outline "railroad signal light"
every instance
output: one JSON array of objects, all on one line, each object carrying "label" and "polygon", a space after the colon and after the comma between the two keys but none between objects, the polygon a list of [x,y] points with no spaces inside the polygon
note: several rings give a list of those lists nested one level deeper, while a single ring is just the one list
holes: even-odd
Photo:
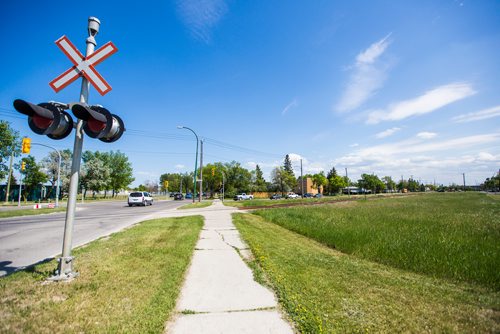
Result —
[{"label": "railroad signal light", "polygon": [[31,139],[27,137],[24,137],[22,141],[22,153],[27,154],[31,153],[30,152],[31,146]]},{"label": "railroad signal light", "polygon": [[57,102],[53,102],[41,103],[37,105],[20,99],[16,99],[13,104],[16,110],[21,113],[28,116],[28,124],[32,131],[38,134],[47,136],[52,139],[62,139],[68,136],[72,130],[73,126],[73,121],[69,114],[65,111],[69,105]]},{"label": "railroad signal light", "polygon": [[90,106],[81,103],[72,104],[71,110],[76,117],[84,121],[83,126],[84,131],[89,137],[96,138],[104,142],[114,142],[120,138],[125,130],[124,124],[120,117],[111,113],[103,107],[98,105]]}]

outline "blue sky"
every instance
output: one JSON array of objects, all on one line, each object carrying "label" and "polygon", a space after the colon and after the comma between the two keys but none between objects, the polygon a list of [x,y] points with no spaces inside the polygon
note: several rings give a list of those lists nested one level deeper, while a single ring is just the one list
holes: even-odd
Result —
[{"label": "blue sky", "polygon": [[[104,97],[92,88],[89,99],[90,104],[101,104],[124,120],[127,130],[119,141],[108,144],[86,137],[83,150],[119,150],[130,156],[136,179],[134,185],[159,178],[162,173],[193,171],[195,138],[188,130],[177,130],[176,125],[187,125],[205,139],[204,162],[237,160],[250,170],[259,163],[268,179],[271,169],[282,164],[284,155],[290,153],[297,171],[302,157],[305,172],[313,173],[335,167],[341,173],[347,167],[352,180],[357,180],[361,172],[406,179],[411,176],[424,182],[441,184],[462,183],[462,173],[466,174],[467,184],[477,184],[500,169],[500,1],[494,1],[268,1],[179,0],[175,1],[87,1],[85,6],[72,1],[4,1],[0,6],[3,51],[0,55],[0,117],[11,122],[20,134],[32,137],[33,141],[64,149],[73,147],[73,135],[58,142],[32,133],[25,120],[13,111],[12,100],[20,98],[36,103],[48,101],[75,102],[79,97],[79,80],[56,94],[47,84],[71,66],[70,62],[53,42],[64,34],[84,53],[87,18],[93,15],[101,20],[101,29],[96,38],[98,47],[111,40],[119,51],[95,67],[114,89]],[[31,153],[41,160],[49,151],[35,146]]]}]

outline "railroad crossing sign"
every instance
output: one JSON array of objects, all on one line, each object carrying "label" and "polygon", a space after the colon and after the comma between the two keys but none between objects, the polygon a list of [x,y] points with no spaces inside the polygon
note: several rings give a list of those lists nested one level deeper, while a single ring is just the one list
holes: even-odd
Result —
[{"label": "railroad crossing sign", "polygon": [[89,56],[85,58],[82,54],[70,41],[66,36],[63,36],[55,42],[56,44],[70,60],[74,66],[69,69],[48,84],[57,92],[58,92],[70,84],[82,75],[90,82],[101,95],[104,95],[109,92],[112,88],[97,71],[94,66],[100,63],[119,50],[115,46],[111,41],[105,44]]}]

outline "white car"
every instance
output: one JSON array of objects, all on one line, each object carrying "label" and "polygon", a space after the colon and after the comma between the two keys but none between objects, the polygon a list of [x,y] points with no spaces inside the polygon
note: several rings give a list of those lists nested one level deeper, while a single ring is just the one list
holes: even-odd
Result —
[{"label": "white car", "polygon": [[128,200],[128,204],[129,206],[138,205],[146,206],[147,205],[153,205],[153,198],[150,193],[146,192],[133,192],[129,194]]},{"label": "white car", "polygon": [[286,198],[289,199],[296,199],[301,197],[299,195],[292,192],[288,192],[290,193],[287,193]]}]

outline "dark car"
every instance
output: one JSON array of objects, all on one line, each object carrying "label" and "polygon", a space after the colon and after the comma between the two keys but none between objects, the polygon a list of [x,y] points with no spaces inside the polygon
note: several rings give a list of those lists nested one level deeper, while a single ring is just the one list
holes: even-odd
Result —
[{"label": "dark car", "polygon": [[323,196],[321,195],[323,194],[319,193],[313,196],[316,198],[320,198]]},{"label": "dark car", "polygon": [[174,200],[183,200],[184,198],[184,196],[180,193],[176,193],[174,196]]},{"label": "dark car", "polygon": [[192,193],[187,193],[185,197],[187,199],[192,199],[193,197]]},{"label": "dark car", "polygon": [[312,198],[315,196],[311,193],[307,193],[302,197],[307,198]]},{"label": "dark car", "polygon": [[277,200],[282,198],[283,197],[279,194],[274,194],[269,198],[272,200]]}]

